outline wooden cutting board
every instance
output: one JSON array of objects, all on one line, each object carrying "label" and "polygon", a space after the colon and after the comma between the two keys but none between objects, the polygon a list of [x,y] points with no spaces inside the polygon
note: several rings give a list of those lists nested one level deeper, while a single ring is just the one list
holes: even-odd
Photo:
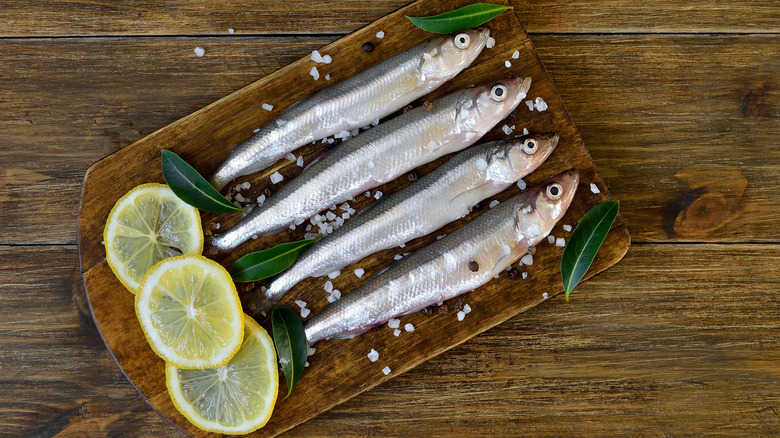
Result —
[{"label": "wooden cutting board", "polygon": [[[226,158],[232,146],[249,137],[254,130],[272,121],[291,103],[323,87],[349,77],[432,36],[414,27],[404,16],[421,16],[441,13],[471,3],[466,0],[445,1],[419,0],[319,50],[333,57],[332,64],[316,64],[307,56],[136,142],[94,164],[85,175],[79,217],[79,245],[81,269],[94,320],[116,362],[143,397],[159,413],[194,437],[211,435],[192,426],[172,405],[165,386],[164,364],[149,347],[135,317],[132,295],[118,282],[106,262],[101,234],[108,214],[116,200],[138,184],[163,181],[160,168],[160,150],[173,150],[207,176]],[[449,349],[561,292],[559,261],[563,248],[544,242],[538,245],[532,266],[522,266],[514,280],[506,272],[479,289],[449,301],[428,316],[421,312],[402,317],[402,324],[412,323],[416,329],[396,337],[386,325],[350,340],[320,341],[292,397],[278,402],[270,422],[254,436],[275,436]],[[509,75],[530,76],[533,81],[527,100],[542,97],[549,107],[545,112],[531,111],[525,103],[491,131],[483,141],[506,137],[501,125],[514,126],[514,135],[526,128],[531,132],[557,132],[562,137],[556,151],[538,170],[524,180],[531,185],[573,167],[581,172],[581,184],[569,211],[551,234],[568,239],[563,224],[576,225],[584,213],[594,205],[611,199],[561,99],[516,14],[510,10],[487,24],[497,44],[483,52],[471,66],[436,92],[416,102],[415,106],[456,90]],[[393,256],[425,246],[439,235],[452,231],[488,209],[489,199],[466,217],[429,236],[409,242],[406,247],[383,251],[344,269],[332,284],[346,295],[394,260]],[[252,184],[240,194],[251,201],[262,194],[270,195],[302,171],[300,167],[284,159],[262,173],[238,179]],[[631,241],[624,220],[618,216],[586,279],[617,263],[627,251]],[[304,280],[289,292],[281,304],[297,310],[293,300],[305,300],[314,315],[327,305],[324,278]],[[244,254],[303,237],[303,228],[252,241],[227,256],[210,256],[227,267]],[[399,189],[448,159],[441,158],[377,189],[385,193]],[[242,215],[201,213],[205,232],[210,234],[218,222],[223,230],[238,221]],[[252,284],[238,285],[246,313],[254,315]],[[325,149],[319,142],[296,151],[308,163]],[[374,200],[361,195],[350,205],[359,210]],[[455,314],[464,303],[473,309],[460,323]],[[281,184],[271,184],[268,175],[278,170],[285,178]],[[514,186],[494,199],[503,200],[520,191]],[[374,364],[366,356],[372,348],[381,354]],[[360,280],[352,273],[358,266],[367,272]],[[361,50],[366,41],[376,45],[371,53]],[[321,77],[316,81],[308,73],[315,65]],[[264,102],[274,106],[270,112],[260,108]],[[591,182],[600,189],[600,193],[591,192]],[[281,400],[286,390],[282,383],[279,390]],[[388,376],[382,373],[386,365],[392,370]],[[381,40],[375,35],[381,30],[386,34]]]}]

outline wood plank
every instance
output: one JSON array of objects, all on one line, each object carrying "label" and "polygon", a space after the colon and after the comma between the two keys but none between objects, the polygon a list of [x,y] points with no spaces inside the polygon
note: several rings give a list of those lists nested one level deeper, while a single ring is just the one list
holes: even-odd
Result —
[{"label": "wood plank", "polygon": [[[780,170],[776,140],[779,136],[780,36],[560,36],[542,35],[533,39],[608,186],[622,204],[634,241],[780,241],[775,209],[780,190],[774,179]],[[91,163],[330,42],[330,38],[289,37],[265,38],[193,38],[81,39],[0,41],[0,53],[6,54],[0,74],[0,161],[0,206],[4,226],[0,228],[0,243],[75,243],[76,218],[82,177]],[[674,227],[681,212],[709,199],[714,201],[713,213],[701,215],[706,226]],[[717,195],[740,188],[743,177],[749,181],[741,197]],[[204,58],[196,58],[191,49],[198,44],[208,49]],[[725,176],[733,178],[729,186],[712,185],[712,181]],[[709,184],[705,193],[690,176]],[[735,210],[728,202],[739,201]]]},{"label": "wood plank", "polygon": [[[775,436],[780,433],[778,387],[780,383],[780,339],[775,335],[780,327],[780,245],[735,245],[635,244],[621,263],[578,287],[568,304],[559,296],[532,309],[298,427],[284,436],[347,436],[521,436],[591,436],[640,435]],[[0,247],[0,350],[14,353],[0,355],[4,378],[0,380],[0,430],[23,435],[60,436],[184,436],[147,406],[119,372],[89,321],[77,264],[76,246],[42,246],[34,247]]]},{"label": "wood plank", "polygon": [[[0,37],[58,36],[173,35],[229,35],[226,29],[233,28],[236,34],[346,34],[408,4],[410,0],[393,0],[378,2],[363,0],[322,0],[315,2],[300,0],[279,1],[267,0],[216,0],[193,2],[184,0],[162,1],[128,1],[124,2],[57,0],[42,2],[24,2],[5,0],[0,2]],[[697,0],[685,2],[671,2],[667,0],[651,0],[643,2],[628,0],[607,1],[595,0],[568,2],[543,0],[530,2],[514,2],[530,33],[695,32],[709,33],[722,32],[780,32],[780,14],[776,3],[757,0]]]},{"label": "wood plank", "polygon": [[[144,138],[91,166],[85,178],[79,216],[79,252],[89,301],[97,326],[121,368],[154,408],[193,436],[208,436],[188,422],[173,406],[165,386],[162,360],[151,351],[134,316],[132,296],[119,283],[104,261],[105,252],[99,242],[107,213],[128,190],[143,182],[162,181],[159,167],[149,164],[158,162],[161,149],[172,149],[206,175],[228,156],[228,151],[214,148],[213,144],[233,144],[251,135],[253,127],[270,123],[289,104],[325,85],[325,81],[316,82],[307,75],[312,62],[306,57]],[[468,322],[459,322],[453,314],[427,318],[423,314],[403,316],[404,323],[413,323],[417,330],[401,339],[389,329],[372,331],[348,341],[318,342],[317,353],[295,392],[287,401],[277,403],[275,415],[255,436],[275,436],[453,347],[548,298],[562,290],[559,271],[561,248],[547,243],[536,248],[528,288],[506,273],[467,295],[477,309]],[[556,132],[562,137],[552,156],[526,181],[532,185],[568,169],[578,169],[581,178],[580,189],[561,224],[574,222],[595,205],[610,198],[556,91],[515,15],[503,14],[488,24],[493,33],[514,35],[478,57],[466,71],[423,99],[435,101],[440,96],[510,74],[532,77],[534,95],[543,97],[549,108],[543,113],[522,106],[506,119],[504,123],[537,132]],[[350,65],[331,66],[330,74],[336,81],[349,76],[428,38],[403,17],[434,8],[436,1],[420,1],[324,48],[335,59],[351,59]],[[623,220],[619,216],[589,274],[593,275],[618,262],[628,249],[630,239]],[[287,231],[248,242],[227,256],[211,255],[228,268],[240,255],[304,237],[302,230]],[[302,171],[296,164],[283,160],[276,166],[238,180],[252,182],[251,190],[242,192],[250,199],[284,184],[272,184],[267,177],[277,170],[287,177]],[[287,294],[280,304],[293,308],[296,298],[308,302],[313,315],[328,305],[321,288],[326,279],[319,279],[320,284],[312,287],[313,281],[301,283]],[[436,240],[436,234],[410,242],[404,250],[383,251],[360,262],[370,276],[394,261],[392,252],[412,251]],[[405,26],[405,32],[387,36],[369,56],[361,48],[364,40],[381,28]],[[346,274],[354,268],[347,267],[333,286],[349,293],[369,279]],[[381,367],[366,364],[365,353],[374,347],[395,358],[384,362],[393,373],[381,373]],[[215,220],[228,227],[242,216],[238,213],[229,215],[203,215],[206,230]],[[296,152],[308,161],[325,148],[321,145],[309,145]],[[387,193],[409,184],[409,178],[400,178],[378,188]],[[259,317],[253,306],[257,293],[246,293],[244,308],[249,315]],[[482,209],[440,231],[447,233],[486,210]],[[275,110],[255,115],[261,102],[272,102]],[[484,140],[507,137],[498,126]],[[515,185],[497,198],[502,200],[520,191]],[[439,163],[431,163],[413,171],[423,175]],[[463,298],[450,300],[447,305],[454,309]],[[587,189],[592,184],[603,189],[599,194]],[[286,96],[279,97],[278,89],[288,90]],[[512,58],[512,64],[505,67],[505,60]]]}]

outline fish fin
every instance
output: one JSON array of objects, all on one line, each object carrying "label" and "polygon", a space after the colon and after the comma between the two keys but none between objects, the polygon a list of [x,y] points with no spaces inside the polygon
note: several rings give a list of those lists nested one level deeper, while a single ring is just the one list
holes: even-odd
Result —
[{"label": "fish fin", "polygon": [[[492,184],[492,182],[486,182],[479,185],[456,195],[456,196],[449,200],[448,205],[452,205],[458,202],[457,201],[473,192],[481,189]],[[470,212],[473,207],[473,205],[468,208]]]}]

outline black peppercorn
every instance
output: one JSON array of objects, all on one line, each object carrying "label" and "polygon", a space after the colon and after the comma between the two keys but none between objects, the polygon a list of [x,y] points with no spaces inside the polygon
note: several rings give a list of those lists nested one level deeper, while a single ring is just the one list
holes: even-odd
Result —
[{"label": "black peppercorn", "polygon": [[363,52],[364,51],[367,53],[369,53],[373,51],[375,47],[373,43],[369,42],[367,42],[362,45]]}]

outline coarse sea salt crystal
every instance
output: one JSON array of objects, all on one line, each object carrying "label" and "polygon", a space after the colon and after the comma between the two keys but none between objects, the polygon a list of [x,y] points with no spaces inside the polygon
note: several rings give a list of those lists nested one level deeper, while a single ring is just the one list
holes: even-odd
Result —
[{"label": "coarse sea salt crystal", "polygon": [[489,203],[489,208],[493,208],[498,205],[499,205],[500,202],[498,200],[494,200]]},{"label": "coarse sea salt crystal", "polygon": [[548,235],[547,237],[548,243],[552,244],[553,243],[555,242],[555,237],[552,235]]},{"label": "coarse sea salt crystal", "polygon": [[342,220],[348,220],[351,215],[349,213],[345,212],[344,214],[343,212],[341,216]]},{"label": "coarse sea salt crystal", "polygon": [[204,56],[205,52],[205,48],[204,50],[203,48],[198,46],[194,50],[194,52],[198,58]]},{"label": "coarse sea salt crystal", "polygon": [[297,227],[293,224],[291,224],[290,226],[289,224],[289,229],[294,231],[296,228]]},{"label": "coarse sea salt crystal", "polygon": [[381,191],[377,191],[374,195],[374,198],[377,200],[381,198],[383,194]]},{"label": "coarse sea salt crystal", "polygon": [[282,357],[280,357],[279,360],[280,364],[284,365],[290,362],[286,359]]},{"label": "coarse sea salt crystal", "polygon": [[370,191],[367,191],[363,194],[367,197],[371,197]]},{"label": "coarse sea salt crystal", "polygon": [[261,108],[268,111],[272,111],[274,107],[275,106],[265,103],[264,102],[261,106]]},{"label": "coarse sea salt crystal", "polygon": [[285,156],[285,160],[286,159],[290,161],[294,162],[298,159],[297,158],[294,154],[290,153],[289,153]]},{"label": "coarse sea salt crystal", "polygon": [[331,78],[332,77],[328,74],[326,74],[325,79],[326,80],[328,80],[328,82]]},{"label": "coarse sea salt crystal", "polygon": [[104,240],[101,240],[101,245],[105,245],[105,244]]},{"label": "coarse sea salt crystal", "polygon": [[393,257],[396,261],[400,260],[404,257],[402,255],[398,254]]},{"label": "coarse sea salt crystal", "polygon": [[533,256],[530,254],[525,254],[521,259],[521,263],[522,263],[529,266],[533,265]]},{"label": "coarse sea salt crystal", "polygon": [[295,304],[297,305],[301,308],[305,308],[307,304],[305,301],[299,300],[295,300]]},{"label": "coarse sea salt crystal", "polygon": [[236,193],[235,196],[235,200],[237,200],[239,202],[245,202],[246,200],[240,193]]},{"label": "coarse sea salt crystal", "polygon": [[337,278],[340,275],[340,271],[335,271],[328,274],[328,278],[333,279]]},{"label": "coarse sea salt crystal", "polygon": [[379,354],[375,349],[371,349],[367,356],[368,358],[371,362],[375,362],[377,361],[379,357]]},{"label": "coarse sea salt crystal", "polygon": [[229,34],[234,34],[234,29],[232,28],[228,28],[227,30]]},{"label": "coarse sea salt crystal", "polygon": [[479,158],[476,162],[476,168],[481,171],[486,169],[487,167],[487,163],[485,159],[481,158]]},{"label": "coarse sea salt crystal", "polygon": [[376,37],[380,39],[384,38],[385,34],[385,32],[383,31],[379,31],[378,33],[377,31]]},{"label": "coarse sea salt crystal", "polygon": [[326,214],[326,218],[331,221],[335,219],[336,217],[336,216],[332,211],[328,211]]},{"label": "coarse sea salt crystal", "polygon": [[440,235],[436,237],[437,240],[441,240],[442,238],[446,237],[446,234],[442,234],[444,235]]},{"label": "coarse sea salt crystal", "polygon": [[513,52],[512,57],[514,59],[518,59],[520,54],[518,50],[517,50]]},{"label": "coarse sea salt crystal", "polygon": [[304,163],[304,161],[303,156],[299,156],[297,159],[296,163],[298,167],[303,167]]},{"label": "coarse sea salt crystal", "polygon": [[302,308],[300,312],[301,317],[304,318],[305,318],[310,314],[311,310],[307,308]]},{"label": "coarse sea salt crystal", "polygon": [[526,272],[522,272],[522,279],[526,279],[528,275],[528,273]]},{"label": "coarse sea salt crystal", "polygon": [[555,245],[558,247],[565,247],[565,239],[563,238],[557,238],[555,242]]},{"label": "coarse sea salt crystal", "polygon": [[333,297],[337,300],[341,298],[341,294],[340,290],[336,289],[334,289],[331,295]]},{"label": "coarse sea salt crystal", "polygon": [[312,356],[316,353],[316,348],[310,347],[308,347],[307,352],[307,357]]},{"label": "coarse sea salt crystal", "polygon": [[462,311],[458,311],[457,313],[457,317],[458,321],[463,321],[465,317],[465,313]]},{"label": "coarse sea salt crystal", "polygon": [[332,63],[332,57],[329,55],[324,55],[322,58],[322,62],[326,64],[328,64]]},{"label": "coarse sea salt crystal", "polygon": [[405,323],[404,330],[407,332],[413,332],[415,329],[413,324],[409,323],[407,323],[406,325]]},{"label": "coarse sea salt crystal", "polygon": [[495,39],[492,37],[488,37],[486,44],[486,48],[491,48],[495,46]]},{"label": "coarse sea salt crystal", "polygon": [[470,313],[471,312],[471,308],[469,304],[464,304],[463,308],[463,312],[466,314]]},{"label": "coarse sea salt crystal", "polygon": [[528,107],[530,111],[533,111],[534,109],[534,102],[530,100],[526,100],[525,103]]},{"label": "coarse sea salt crystal", "polygon": [[591,183],[590,186],[590,190],[595,194],[601,193],[600,192],[600,191],[598,187],[597,187],[595,183]]},{"label": "coarse sea salt crystal", "polygon": [[399,329],[395,329],[393,332],[393,335],[396,337],[401,336],[399,335],[403,332]]},{"label": "coarse sea salt crystal", "polygon": [[241,185],[243,189],[247,189],[251,188],[251,183],[247,182],[243,182]]},{"label": "coarse sea salt crystal", "polygon": [[542,295],[544,299],[547,299],[548,297],[548,293],[544,292]]},{"label": "coarse sea salt crystal", "polygon": [[312,52],[311,59],[313,61],[319,63],[323,62],[323,59],[321,55],[318,51],[319,50],[315,50]]},{"label": "coarse sea salt crystal", "polygon": [[385,375],[389,375],[391,373],[391,369],[387,366],[385,366],[382,370],[382,371]]},{"label": "coarse sea salt crystal", "polygon": [[520,190],[525,190],[527,186],[526,182],[522,179],[520,179],[517,181],[517,185]]},{"label": "coarse sea salt crystal", "polygon": [[333,290],[333,285],[331,281],[326,281],[326,283],[324,285],[324,289],[327,293],[331,293]]},{"label": "coarse sea salt crystal", "polygon": [[369,161],[367,164],[368,167],[370,168],[374,168],[375,166],[374,162],[373,161]]},{"label": "coarse sea salt crystal", "polygon": [[320,75],[316,67],[317,66],[313,67],[312,67],[309,73],[314,79],[314,80],[318,80],[320,76]]},{"label": "coarse sea salt crystal", "polygon": [[502,131],[507,135],[511,134],[512,132],[512,128],[511,128],[506,124],[501,127]]},{"label": "coarse sea salt crystal", "polygon": [[276,184],[282,181],[284,178],[278,171],[276,172],[274,172],[270,177],[270,181],[273,183],[271,184]]},{"label": "coarse sea salt crystal", "polygon": [[541,112],[545,111],[548,107],[547,103],[540,97],[535,98],[535,106],[538,111]]},{"label": "coarse sea salt crystal", "polygon": [[429,53],[425,52],[427,53],[423,53],[423,58],[426,60],[431,60],[432,58],[432,57]]},{"label": "coarse sea salt crystal", "polygon": [[505,65],[507,68],[511,67],[512,63],[511,65],[511,62],[508,60],[505,61]]},{"label": "coarse sea salt crystal", "polygon": [[327,297],[327,301],[330,303],[332,303],[338,300],[332,295],[330,295]]},{"label": "coarse sea salt crystal", "polygon": [[360,268],[354,270],[354,273],[359,279],[360,277],[361,279],[365,272],[364,269]]},{"label": "coarse sea salt crystal", "polygon": [[527,128],[523,128],[523,135],[527,135],[525,136],[529,135],[529,130],[528,132]]},{"label": "coarse sea salt crystal", "polygon": [[568,232],[571,232],[572,230],[572,226],[567,224],[565,224],[564,226],[563,224],[563,229]]},{"label": "coarse sea salt crystal", "polygon": [[398,319],[392,318],[394,319],[390,319],[387,324],[389,328],[399,328],[400,326],[400,319]]}]

